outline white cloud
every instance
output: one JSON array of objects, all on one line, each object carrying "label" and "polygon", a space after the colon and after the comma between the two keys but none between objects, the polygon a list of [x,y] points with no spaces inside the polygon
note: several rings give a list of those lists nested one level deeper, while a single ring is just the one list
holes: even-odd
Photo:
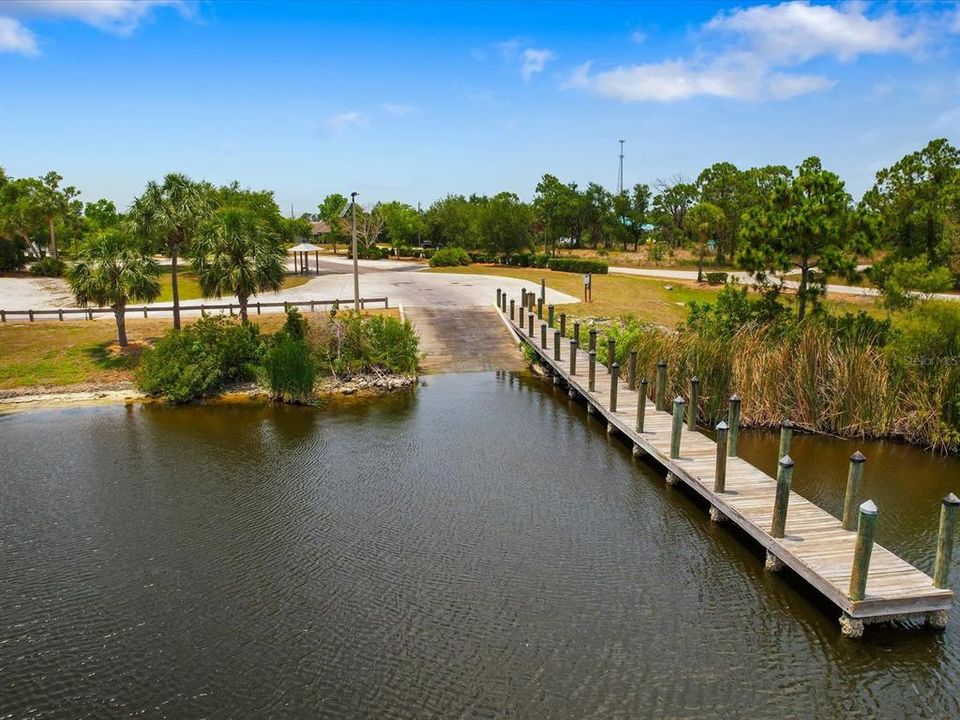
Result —
[{"label": "white cloud", "polygon": [[159,7],[167,7],[174,8],[184,16],[192,16],[192,3],[182,0],[3,0],[0,3],[0,13],[23,18],[41,18],[71,20],[77,21],[105,31],[121,35],[130,35]]},{"label": "white cloud", "polygon": [[350,127],[356,127],[368,125],[368,119],[367,115],[358,111],[352,110],[339,113],[327,118],[326,125],[329,131],[335,134],[343,131]]},{"label": "white cloud", "polygon": [[633,30],[630,35],[630,40],[635,43],[639,44],[644,42],[647,37],[645,33],[640,30]]},{"label": "white cloud", "polygon": [[[699,49],[690,56],[648,63],[628,65],[592,72],[592,64],[582,65],[575,69],[565,85],[626,102],[646,101],[671,102],[702,96],[751,100],[784,99],[832,88],[837,82],[828,77],[790,71],[815,58],[829,57],[845,62],[869,53],[910,53],[920,50],[925,40],[919,23],[909,21],[891,12],[878,17],[867,17],[867,6],[856,2],[834,7],[794,1],[773,5],[762,5],[720,13],[703,26],[702,31],[710,40],[709,50]],[[718,35],[732,38],[719,50],[713,50],[722,39]]]},{"label": "white cloud", "polygon": [[954,134],[960,134],[960,106],[943,111],[931,124],[931,128],[936,131]]},{"label": "white cloud", "polygon": [[0,53],[17,53],[29,56],[37,55],[39,51],[36,39],[32,32],[15,19],[7,17],[0,17]]},{"label": "white cloud", "polygon": [[405,116],[416,112],[416,108],[409,104],[403,103],[383,102],[381,105],[382,109],[389,114],[400,117],[401,116]]},{"label": "white cloud", "polygon": [[527,48],[522,53],[522,59],[520,73],[524,80],[529,80],[533,75],[543,71],[547,63],[556,58],[556,56],[551,50],[543,49]]}]

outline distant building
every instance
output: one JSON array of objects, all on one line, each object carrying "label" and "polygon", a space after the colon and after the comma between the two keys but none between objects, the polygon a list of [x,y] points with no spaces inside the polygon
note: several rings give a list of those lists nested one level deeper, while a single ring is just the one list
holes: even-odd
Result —
[{"label": "distant building", "polygon": [[311,227],[311,234],[313,238],[317,238],[330,232],[330,227],[325,221],[322,220],[318,221],[313,221],[310,223]]}]

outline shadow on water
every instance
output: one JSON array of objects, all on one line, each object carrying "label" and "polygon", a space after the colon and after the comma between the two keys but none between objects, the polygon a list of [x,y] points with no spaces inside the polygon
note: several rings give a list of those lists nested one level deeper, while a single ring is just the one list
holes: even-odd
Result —
[{"label": "shadow on water", "polygon": [[[711,523],[700,498],[664,483],[662,468],[632,457],[630,448],[562,390],[524,372],[432,376],[418,391],[383,398],[338,400],[317,408],[248,404],[168,408],[156,406],[105,407],[19,414],[0,419],[0,548],[5,581],[0,588],[0,716],[397,717],[957,717],[960,713],[960,633],[955,617],[944,633],[872,628],[860,643],[840,638],[834,608],[789,574],[767,575],[759,548],[731,526]],[[955,462],[884,444],[797,438],[795,488],[834,513],[842,500],[847,456],[858,446],[868,457],[866,489],[881,507],[881,541],[923,567],[932,561],[930,509],[957,475]],[[744,433],[741,454],[770,472],[775,461],[776,434]]]}]

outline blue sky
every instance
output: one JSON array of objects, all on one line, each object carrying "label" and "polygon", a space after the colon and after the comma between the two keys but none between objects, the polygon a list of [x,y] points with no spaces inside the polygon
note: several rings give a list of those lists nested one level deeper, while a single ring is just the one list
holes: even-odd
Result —
[{"label": "blue sky", "polygon": [[664,3],[372,4],[132,2],[0,2],[0,164],[15,177],[57,169],[90,200],[108,196],[124,208],[148,180],[176,170],[219,183],[238,179],[244,186],[273,189],[283,210],[308,211],[327,193],[358,191],[363,202],[394,199],[426,205],[444,194],[510,190],[529,200],[543,172],[583,184],[593,180],[615,189],[619,138],[626,138],[625,183],[694,176],[712,162],[795,165],[813,153],[843,177],[855,198],[871,185],[874,172],[938,136],[960,143],[960,15],[957,4]]}]

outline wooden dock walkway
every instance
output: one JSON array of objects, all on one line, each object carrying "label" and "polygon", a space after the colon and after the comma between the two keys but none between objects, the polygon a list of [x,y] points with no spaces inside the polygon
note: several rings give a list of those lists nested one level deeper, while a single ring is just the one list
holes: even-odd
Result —
[{"label": "wooden dock walkway", "polygon": [[[860,636],[864,623],[906,619],[923,620],[936,627],[943,627],[954,597],[953,590],[935,587],[932,578],[882,546],[874,542],[863,600],[850,600],[849,593],[857,532],[842,529],[841,521],[797,493],[790,491],[784,536],[778,539],[770,535],[777,481],[738,457],[727,457],[725,492],[714,492],[717,448],[715,441],[697,431],[682,430],[679,458],[671,458],[672,413],[656,410],[654,403],[629,389],[624,377],[618,384],[616,412],[610,410],[610,376],[606,367],[596,362],[595,391],[588,391],[589,352],[578,348],[575,375],[570,374],[571,339],[563,337],[559,344],[559,359],[555,359],[554,329],[548,326],[546,347],[541,347],[541,326],[548,323],[533,314],[533,332],[529,333],[529,315],[516,298],[517,320],[509,320],[505,299],[498,309],[518,336],[529,344],[558,379],[567,385],[572,396],[583,396],[590,411],[606,418],[609,432],[617,431],[633,443],[635,454],[646,454],[668,471],[668,483],[682,482],[709,502],[713,519],[733,522],[767,550],[767,569],[774,570],[787,566],[843,611],[840,621],[845,635]],[[646,402],[643,433],[636,432],[638,402]]]}]

